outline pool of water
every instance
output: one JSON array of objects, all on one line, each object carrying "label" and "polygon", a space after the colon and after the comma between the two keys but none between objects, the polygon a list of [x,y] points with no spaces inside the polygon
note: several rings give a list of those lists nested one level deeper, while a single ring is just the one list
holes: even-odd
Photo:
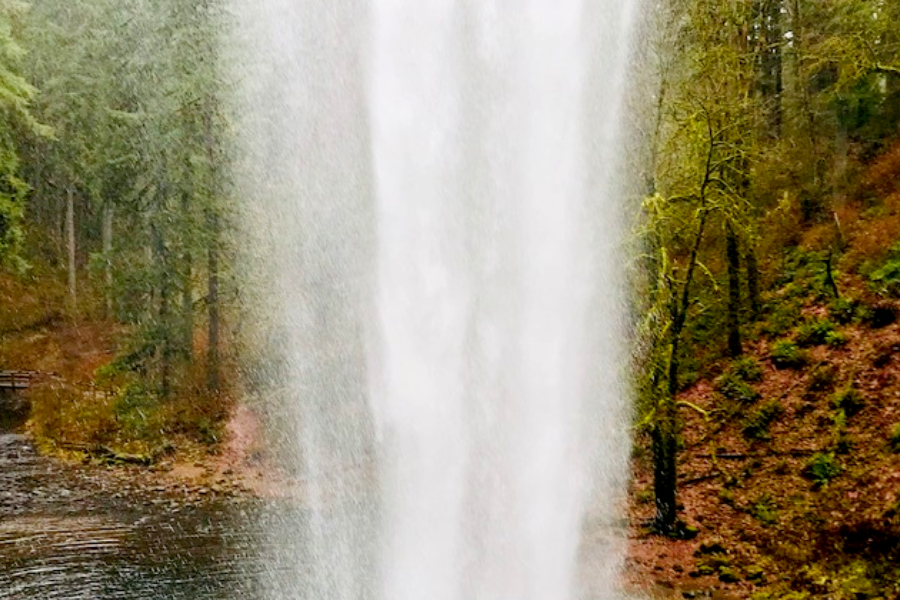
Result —
[{"label": "pool of water", "polygon": [[[184,490],[159,487],[121,471],[64,464],[38,456],[25,437],[12,434],[0,434],[0,600],[102,600],[117,599],[254,600],[258,599],[315,600],[315,586],[294,587],[305,578],[282,577],[285,571],[306,572],[308,577],[336,577],[340,574],[316,573],[308,549],[293,536],[278,533],[309,529],[308,512],[291,501],[269,501],[185,494]],[[366,599],[378,567],[368,562],[376,553],[372,545],[355,549],[368,583],[362,581],[359,598]],[[675,597],[668,593],[653,598]]]},{"label": "pool of water", "polygon": [[110,512],[64,515],[28,515],[4,520],[0,525],[0,597],[11,599],[59,598],[74,599],[152,598],[218,599],[259,597],[253,586],[253,571],[260,568],[253,535],[233,523],[241,516],[230,508],[204,507],[200,509],[189,508],[176,515],[145,514],[141,516]]},{"label": "pool of water", "polygon": [[267,509],[261,503],[210,499],[197,500],[165,489],[141,488],[110,476],[101,469],[64,466],[38,456],[23,435],[0,434],[0,600],[149,598],[202,600],[261,597],[259,574],[272,566],[264,557],[265,540],[260,534],[260,514]]}]

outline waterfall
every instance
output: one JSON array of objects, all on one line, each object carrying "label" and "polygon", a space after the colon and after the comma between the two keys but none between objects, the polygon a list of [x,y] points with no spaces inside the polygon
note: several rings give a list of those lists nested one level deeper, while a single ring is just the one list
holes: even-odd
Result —
[{"label": "waterfall", "polygon": [[251,244],[265,286],[258,313],[271,329],[265,351],[281,356],[286,369],[276,389],[297,444],[291,453],[304,488],[304,517],[273,534],[273,547],[294,557],[290,573],[272,573],[272,598],[416,600],[597,600],[617,597],[616,575],[622,557],[619,525],[630,449],[623,260],[621,127],[629,38],[636,0],[521,0],[514,4],[494,0],[338,0],[322,3],[263,0],[251,6],[234,0],[242,82],[237,107],[243,152],[239,177],[247,194]]}]

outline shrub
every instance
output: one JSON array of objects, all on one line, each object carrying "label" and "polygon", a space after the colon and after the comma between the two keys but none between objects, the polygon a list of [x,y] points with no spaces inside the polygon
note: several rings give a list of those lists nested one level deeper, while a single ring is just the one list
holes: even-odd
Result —
[{"label": "shrub", "polygon": [[744,424],[743,432],[748,438],[761,440],[768,439],[769,427],[784,411],[783,407],[779,401],[775,400],[771,400],[755,411],[747,418]]},{"label": "shrub", "polygon": [[859,315],[860,322],[865,324],[872,329],[879,329],[892,324],[897,321],[897,312],[895,308],[889,304],[882,303],[867,307],[863,310],[861,309]]},{"label": "shrub", "polygon": [[873,311],[871,307],[865,304],[861,303],[856,308],[853,322],[856,324],[864,324],[869,325],[873,319]]},{"label": "shrub", "polygon": [[832,389],[836,374],[836,368],[830,365],[824,365],[817,368],[813,369],[809,376],[809,381],[807,385],[807,390],[811,395],[815,395],[816,393]]},{"label": "shrub", "polygon": [[767,318],[761,325],[761,331],[770,336],[780,336],[791,330],[799,319],[801,314],[801,302],[794,300],[782,300],[773,306],[770,305]]},{"label": "shrub", "polygon": [[798,248],[793,248],[788,250],[782,258],[781,274],[780,283],[796,282],[808,279],[818,268],[824,257],[820,253],[808,251]]},{"label": "shrub", "polygon": [[639,491],[635,495],[635,500],[640,504],[649,504],[653,502],[655,496],[653,490],[648,489],[644,489]]},{"label": "shrub", "polygon": [[900,453],[900,423],[897,423],[893,428],[889,437],[889,444],[892,451],[896,453]]},{"label": "shrub", "polygon": [[806,364],[806,355],[795,343],[788,340],[780,340],[775,342],[770,350],[770,354],[774,365],[779,369],[786,368],[799,368]]},{"label": "shrub", "polygon": [[809,290],[803,283],[795,282],[790,282],[780,291],[785,299],[796,299],[803,300],[808,294]]},{"label": "shrub", "polygon": [[829,316],[835,321],[840,324],[848,324],[852,322],[856,312],[856,302],[842,297],[834,300],[828,305]]},{"label": "shrub", "polygon": [[733,361],[727,372],[745,382],[758,382],[762,380],[762,370],[760,364],[753,357],[742,357]]},{"label": "shrub", "polygon": [[804,475],[819,485],[826,484],[839,475],[841,471],[841,466],[833,453],[822,453],[820,452],[813,455],[808,462],[804,471]]},{"label": "shrub", "polygon": [[725,488],[719,489],[718,496],[719,500],[724,504],[731,506],[733,506],[735,502],[734,492]]},{"label": "shrub", "polygon": [[867,275],[868,283],[871,290],[880,295],[888,297],[900,297],[900,244],[895,244],[891,249],[889,255],[881,264],[870,271]]},{"label": "shrub", "polygon": [[764,525],[773,525],[777,520],[777,506],[775,502],[769,494],[763,494],[756,499],[750,508],[750,514]]},{"label": "shrub", "polygon": [[829,333],[834,333],[834,323],[827,319],[814,319],[803,322],[798,329],[797,342],[800,346],[805,347],[824,344]]},{"label": "shrub", "polygon": [[842,332],[836,330],[827,333],[825,337],[825,343],[830,346],[836,348],[845,346],[849,342],[849,337]]},{"label": "shrub", "polygon": [[122,434],[131,439],[150,439],[155,441],[159,434],[159,429],[157,417],[159,402],[155,395],[139,384],[131,384],[123,389],[112,407],[114,416]]},{"label": "shrub", "polygon": [[838,409],[833,418],[833,431],[835,452],[838,454],[848,454],[852,449],[853,445],[853,441],[847,432],[847,415],[843,409]]},{"label": "shrub", "polygon": [[724,572],[733,573],[732,565],[730,557],[727,554],[718,552],[705,555],[699,558],[697,562],[697,572],[702,575],[711,575]]},{"label": "shrub", "polygon": [[751,386],[738,376],[730,372],[727,372],[717,379],[716,385],[717,391],[727,398],[742,404],[750,404],[756,401],[759,397],[759,393]]},{"label": "shrub", "polygon": [[844,412],[849,417],[857,413],[864,405],[864,399],[861,393],[853,387],[848,387],[833,395],[831,400],[832,404],[836,409]]}]

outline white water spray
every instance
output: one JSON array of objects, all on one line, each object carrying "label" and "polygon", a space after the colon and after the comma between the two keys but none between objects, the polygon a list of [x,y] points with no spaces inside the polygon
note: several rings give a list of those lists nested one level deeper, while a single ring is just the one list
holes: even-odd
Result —
[{"label": "white water spray", "polygon": [[618,136],[632,3],[613,0],[523,0],[512,5],[495,0],[345,0],[321,4],[266,0],[251,9],[235,4],[246,42],[243,137],[246,141],[246,188],[254,201],[257,245],[276,293],[271,314],[288,359],[287,395],[292,396],[310,518],[274,545],[298,554],[295,571],[270,586],[272,597],[403,600],[558,600],[614,598],[621,554],[614,527],[627,474],[628,410],[622,375],[625,361],[624,286],[618,249],[622,238]]}]

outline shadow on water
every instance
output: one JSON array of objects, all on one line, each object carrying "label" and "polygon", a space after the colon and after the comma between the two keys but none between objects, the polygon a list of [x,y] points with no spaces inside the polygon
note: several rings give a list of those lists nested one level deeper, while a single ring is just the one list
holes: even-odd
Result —
[{"label": "shadow on water", "polygon": [[30,407],[27,401],[14,391],[6,389],[0,389],[0,434],[5,433],[18,431],[23,427],[28,418]]}]

